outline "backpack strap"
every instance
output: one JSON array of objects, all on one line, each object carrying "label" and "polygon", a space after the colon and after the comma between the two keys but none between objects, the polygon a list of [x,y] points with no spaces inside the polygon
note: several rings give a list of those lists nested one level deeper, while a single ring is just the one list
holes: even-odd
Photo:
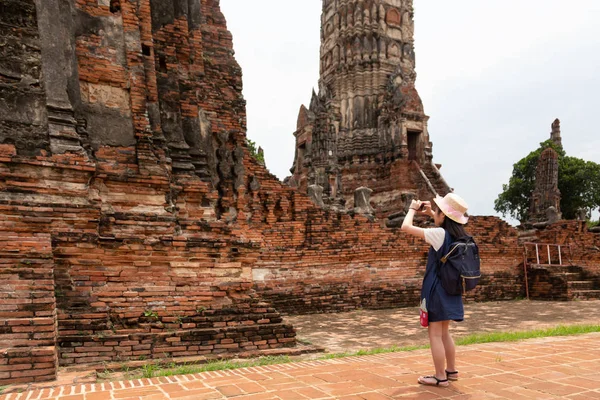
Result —
[{"label": "backpack strap", "polygon": [[[449,252],[452,251],[452,243],[455,241],[448,231],[445,231],[445,237],[444,242],[441,248],[436,252],[437,262],[436,268],[436,272],[439,276],[439,270],[446,261],[446,257],[450,256]],[[445,256],[441,257],[441,254],[446,254]]]},{"label": "backpack strap", "polygon": [[449,256],[455,251],[458,246],[460,246],[460,243],[457,243],[457,244],[453,246],[451,250],[444,256],[441,259],[441,261],[442,263],[446,263]]},{"label": "backpack strap", "polygon": [[460,238],[459,238],[454,241],[454,243],[456,243],[446,255],[441,258],[441,263],[446,263],[446,262],[448,258],[460,245],[467,244],[474,242],[472,237],[470,236],[464,236]]}]

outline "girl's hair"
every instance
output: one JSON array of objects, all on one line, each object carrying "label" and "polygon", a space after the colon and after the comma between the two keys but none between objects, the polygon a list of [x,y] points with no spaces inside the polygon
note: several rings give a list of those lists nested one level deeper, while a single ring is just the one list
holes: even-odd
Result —
[{"label": "girl's hair", "polygon": [[[465,236],[469,236],[463,225],[458,223],[451,219],[446,216],[443,221],[441,227],[445,230],[450,234],[452,238],[457,239]],[[437,206],[435,209],[435,213],[442,213]]]}]

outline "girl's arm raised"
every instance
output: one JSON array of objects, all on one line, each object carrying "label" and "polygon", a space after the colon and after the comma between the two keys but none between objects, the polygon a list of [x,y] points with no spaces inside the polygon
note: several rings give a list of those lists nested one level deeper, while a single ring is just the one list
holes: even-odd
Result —
[{"label": "girl's arm raised", "polygon": [[401,230],[409,234],[416,236],[420,238],[425,239],[425,234],[423,228],[415,227],[413,224],[413,219],[415,214],[420,208],[422,204],[425,205],[425,210],[422,212],[428,215],[431,213],[431,207],[429,202],[422,202],[418,200],[412,200],[411,204],[402,225]]}]

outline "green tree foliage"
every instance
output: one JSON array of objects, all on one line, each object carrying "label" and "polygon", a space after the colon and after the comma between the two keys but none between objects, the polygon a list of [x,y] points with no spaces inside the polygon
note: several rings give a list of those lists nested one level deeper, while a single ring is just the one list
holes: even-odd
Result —
[{"label": "green tree foliage", "polygon": [[587,161],[574,157],[567,156],[561,147],[555,145],[553,141],[549,140],[540,144],[540,147],[513,165],[513,173],[508,184],[503,184],[503,191],[495,201],[495,211],[508,215],[521,221],[527,220],[529,216],[530,199],[535,186],[535,173],[539,157],[543,150],[549,147],[555,148],[559,156],[558,161],[559,176],[558,185],[561,195],[561,211],[565,219],[575,219],[579,209],[593,210],[600,207],[600,165],[593,162]]},{"label": "green tree foliage", "polygon": [[596,163],[573,157],[565,156],[559,163],[559,180],[558,184],[561,192],[561,209],[565,218],[570,219],[576,218],[578,209],[585,209],[589,212],[600,207],[600,165]]},{"label": "green tree foliage", "polygon": [[259,152],[255,142],[247,138],[246,140],[246,144],[250,153],[253,158],[261,164],[265,165],[264,154],[261,152]]}]

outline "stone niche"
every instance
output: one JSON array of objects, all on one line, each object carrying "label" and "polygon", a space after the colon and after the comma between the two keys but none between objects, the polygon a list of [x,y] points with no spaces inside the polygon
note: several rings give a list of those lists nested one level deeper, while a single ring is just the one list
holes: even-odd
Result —
[{"label": "stone niche", "polygon": [[386,15],[385,20],[388,25],[398,27],[401,25],[401,16],[400,12],[396,9],[394,8],[390,8],[386,13]]}]

